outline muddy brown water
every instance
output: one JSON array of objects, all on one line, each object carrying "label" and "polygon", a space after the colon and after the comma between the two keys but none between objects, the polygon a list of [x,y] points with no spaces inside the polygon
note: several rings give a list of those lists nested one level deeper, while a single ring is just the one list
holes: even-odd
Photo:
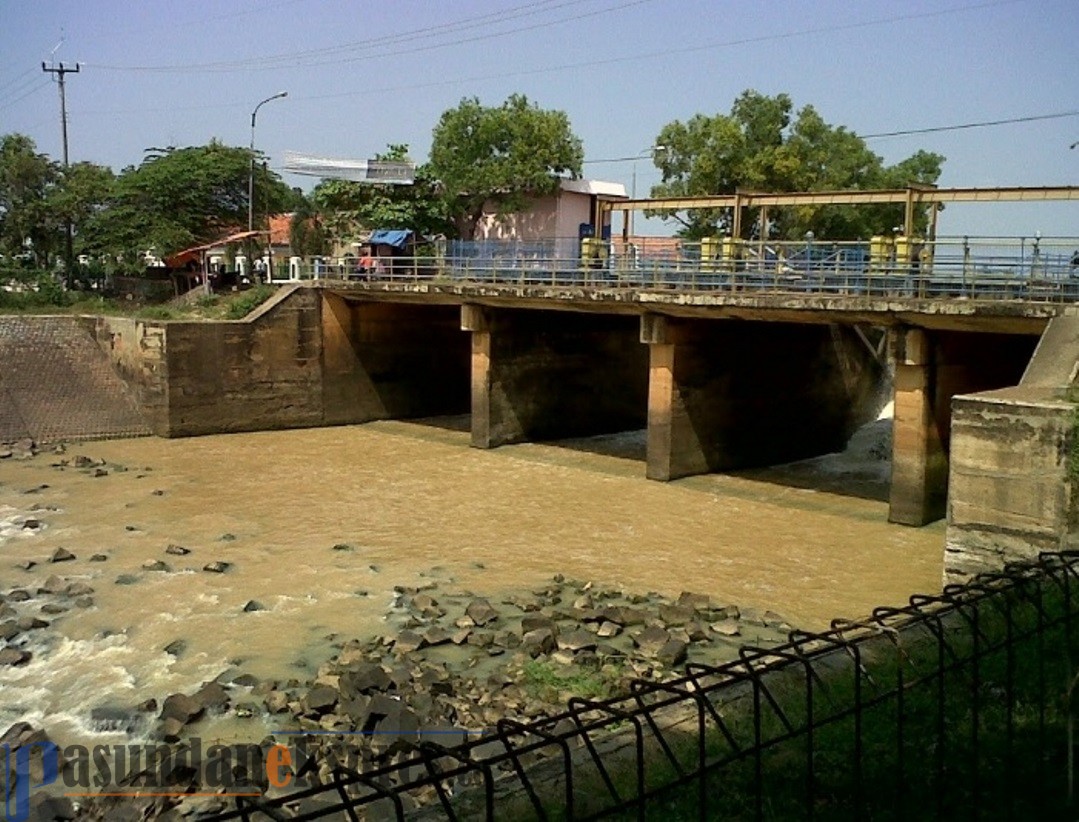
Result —
[{"label": "muddy brown water", "polygon": [[[555,444],[526,444],[485,451],[471,449],[460,419],[437,423],[382,422],[359,426],[167,440],[152,438],[86,443],[28,461],[0,460],[0,588],[37,587],[53,572],[94,586],[95,607],[63,614],[33,640],[31,663],[0,671],[0,726],[22,718],[43,725],[60,741],[83,741],[98,731],[87,720],[96,705],[132,706],[141,700],[191,690],[233,665],[262,678],[310,677],[339,640],[386,630],[384,617],[396,586],[430,582],[491,596],[542,584],[555,573],[638,592],[704,591],[720,601],[776,611],[804,628],[824,628],[831,618],[866,616],[875,605],[903,603],[911,593],[937,591],[941,579],[943,523],[914,530],[887,524],[885,420],[866,430],[854,454],[763,471],[695,477],[665,484],[644,480],[642,432]],[[51,464],[81,454],[109,462],[107,477]],[[78,559],[56,565],[45,561],[56,547],[68,548]],[[32,505],[45,527],[32,531],[18,526]],[[219,738],[260,734],[219,722]],[[201,570],[214,559],[232,563],[224,575]],[[142,570],[144,561],[168,562],[170,573]],[[178,658],[162,650],[177,638],[187,644]],[[170,542],[190,548],[187,557],[164,553]],[[244,614],[243,605],[254,598],[267,610]],[[25,558],[41,563],[27,572],[14,567]],[[138,576],[134,584],[116,584],[121,573]],[[108,555],[106,562],[89,562],[94,552]]]}]

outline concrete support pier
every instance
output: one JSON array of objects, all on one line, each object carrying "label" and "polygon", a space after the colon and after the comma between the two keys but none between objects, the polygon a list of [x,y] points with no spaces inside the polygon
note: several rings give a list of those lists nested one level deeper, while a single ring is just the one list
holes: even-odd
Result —
[{"label": "concrete support pier", "polygon": [[557,439],[640,429],[644,426],[648,376],[647,353],[637,343],[637,320],[634,316],[492,308],[467,303],[461,307],[461,329],[471,332],[472,446],[490,448],[518,442]]},{"label": "concrete support pier", "polygon": [[945,517],[947,505],[952,408],[952,400],[956,395],[996,389],[1016,384],[1029,363],[1038,338],[1028,334],[970,333],[898,327],[891,330],[891,354],[895,367],[894,419],[892,453],[892,470],[889,519],[895,523],[920,526]]},{"label": "concrete support pier", "polygon": [[947,494],[948,464],[936,401],[935,363],[930,336],[924,329],[905,328],[892,331],[892,353],[895,365],[894,392],[893,453],[889,515],[890,522],[915,526],[925,525],[944,516]]},{"label": "concrete support pier", "polygon": [[641,321],[641,340],[649,349],[647,477],[664,481],[697,474],[786,462],[841,450],[855,429],[873,417],[879,404],[880,366],[852,329],[823,324],[805,325],[717,320],[695,320],[645,314]]}]

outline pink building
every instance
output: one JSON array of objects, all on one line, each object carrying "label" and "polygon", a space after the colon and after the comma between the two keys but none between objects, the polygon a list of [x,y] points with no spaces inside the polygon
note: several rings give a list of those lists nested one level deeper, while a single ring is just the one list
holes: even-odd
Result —
[{"label": "pink building", "polygon": [[[554,194],[538,198],[528,210],[504,216],[499,218],[492,204],[477,226],[475,240],[517,240],[525,242],[559,241],[558,246],[565,244],[575,249],[584,225],[592,225],[598,199],[623,199],[628,198],[623,184],[593,180],[566,180],[561,181],[560,190]],[[607,212],[604,232],[594,231],[597,237],[610,230],[610,212]]]}]

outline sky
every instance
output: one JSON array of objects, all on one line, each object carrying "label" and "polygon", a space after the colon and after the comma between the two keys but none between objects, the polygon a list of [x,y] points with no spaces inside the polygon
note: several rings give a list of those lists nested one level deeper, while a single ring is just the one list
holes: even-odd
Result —
[{"label": "sky", "polygon": [[[481,0],[0,0],[0,132],[30,135],[41,153],[62,157],[59,97],[54,75],[42,72],[42,63],[81,67],[66,83],[70,159],[121,168],[141,162],[148,147],[201,145],[213,138],[244,147],[251,141],[251,112],[260,101],[282,90],[289,95],[259,108],[254,142],[280,172],[286,150],[327,157],[366,159],[392,143],[406,143],[416,161],[426,160],[433,129],[441,114],[469,96],[497,106],[512,93],[523,93],[542,108],[564,110],[585,147],[585,177],[621,182],[643,196],[660,177],[646,155],[665,123],[727,112],[742,90],[790,94],[796,108],[812,104],[827,122],[858,132],[888,164],[923,149],[946,155],[941,186],[1079,185],[1079,107],[1079,1],[1059,0]],[[1061,203],[950,205],[941,218],[941,235],[1020,236],[1079,236],[1079,201]],[[1023,118],[1024,122],[885,137],[871,135]],[[309,189],[317,180],[284,173],[287,183]],[[675,227],[648,221],[648,233],[672,233]]]}]

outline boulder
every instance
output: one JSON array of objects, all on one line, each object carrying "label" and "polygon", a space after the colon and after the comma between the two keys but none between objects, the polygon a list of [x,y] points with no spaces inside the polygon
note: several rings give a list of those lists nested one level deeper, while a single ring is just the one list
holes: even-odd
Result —
[{"label": "boulder", "polygon": [[353,699],[356,695],[388,689],[391,681],[389,676],[380,665],[370,662],[363,662],[356,665],[350,670],[341,675],[339,685],[342,696]]},{"label": "boulder", "polygon": [[221,561],[214,561],[203,566],[203,571],[214,573],[225,573],[231,565],[229,562]]},{"label": "boulder", "polygon": [[303,700],[303,706],[306,711],[321,714],[329,712],[338,702],[339,695],[336,689],[325,685],[317,685],[308,691]]},{"label": "boulder", "polygon": [[205,709],[211,711],[218,711],[224,709],[228,705],[230,700],[229,695],[225,688],[219,683],[211,681],[203,685],[192,697]]},{"label": "boulder", "polygon": [[264,703],[268,711],[272,714],[282,713],[288,711],[288,696],[284,691],[274,690],[268,693],[264,698]]},{"label": "boulder", "polygon": [[710,598],[707,594],[703,594],[683,591],[680,595],[677,601],[677,606],[688,608],[692,610],[706,610],[710,608],[711,604]]},{"label": "boulder", "polygon": [[661,604],[658,609],[658,615],[660,620],[668,626],[676,626],[683,625],[692,620],[696,614],[692,608],[676,605]]},{"label": "boulder", "polygon": [[424,647],[425,643],[424,638],[413,631],[407,630],[403,630],[397,636],[394,642],[394,649],[397,653],[402,654],[410,653]]},{"label": "boulder", "polygon": [[168,743],[177,743],[180,739],[180,734],[185,723],[176,717],[170,717],[162,721],[161,730],[161,735],[163,740]]},{"label": "boulder", "polygon": [[29,662],[32,657],[32,653],[18,648],[7,646],[0,650],[0,666],[8,665],[13,666],[21,665]]},{"label": "boulder", "polygon": [[190,549],[180,545],[169,543],[165,549],[166,554],[177,556],[184,556],[191,553]]},{"label": "boulder", "polygon": [[531,613],[524,616],[521,621],[521,631],[523,635],[539,629],[547,629],[553,634],[557,636],[558,630],[556,623],[548,616],[538,613]]},{"label": "boulder", "polygon": [[671,639],[655,652],[656,659],[661,663],[668,666],[674,666],[685,662],[687,655],[687,643],[678,639]]},{"label": "boulder", "polygon": [[91,586],[84,582],[75,582],[68,585],[63,593],[70,597],[79,597],[89,595],[94,593],[94,590]]},{"label": "boulder", "polygon": [[246,612],[266,611],[266,607],[261,603],[255,600],[249,600],[244,606],[242,610]]},{"label": "boulder", "polygon": [[193,697],[180,693],[176,693],[166,698],[162,706],[162,710],[159,718],[163,721],[174,719],[184,725],[199,718],[204,713],[204,706]]},{"label": "boulder", "polygon": [[521,649],[533,658],[550,653],[556,648],[557,642],[555,633],[549,628],[538,628],[524,634],[521,641]]},{"label": "boulder", "polygon": [[613,622],[607,621],[601,622],[597,631],[597,636],[601,638],[609,638],[614,637],[620,634],[622,630],[621,626]]},{"label": "boulder", "polygon": [[140,565],[143,570],[155,572],[167,572],[171,571],[170,565],[161,560],[147,560]]},{"label": "boulder", "polygon": [[557,637],[557,645],[560,650],[576,651],[593,650],[596,648],[596,637],[589,632],[582,629],[577,629]]},{"label": "boulder", "polygon": [[42,585],[38,589],[38,593],[59,594],[63,592],[67,586],[67,582],[59,576],[54,574],[49,576]]},{"label": "boulder", "polygon": [[728,619],[711,624],[710,629],[721,636],[732,637],[740,635],[740,628],[738,622],[734,620]]},{"label": "boulder", "polygon": [[76,559],[76,555],[64,548],[60,547],[54,551],[50,558],[50,562],[55,563],[71,561]]},{"label": "boulder", "polygon": [[28,631],[48,627],[49,622],[33,616],[24,616],[17,620],[16,625],[19,631]]},{"label": "boulder", "polygon": [[661,628],[654,626],[644,628],[633,637],[634,644],[645,654],[651,656],[656,654],[671,638],[668,632]]},{"label": "boulder", "polygon": [[467,607],[465,612],[468,617],[470,617],[477,626],[483,626],[492,621],[498,618],[499,614],[489,601],[483,598],[478,598],[471,601]]}]

